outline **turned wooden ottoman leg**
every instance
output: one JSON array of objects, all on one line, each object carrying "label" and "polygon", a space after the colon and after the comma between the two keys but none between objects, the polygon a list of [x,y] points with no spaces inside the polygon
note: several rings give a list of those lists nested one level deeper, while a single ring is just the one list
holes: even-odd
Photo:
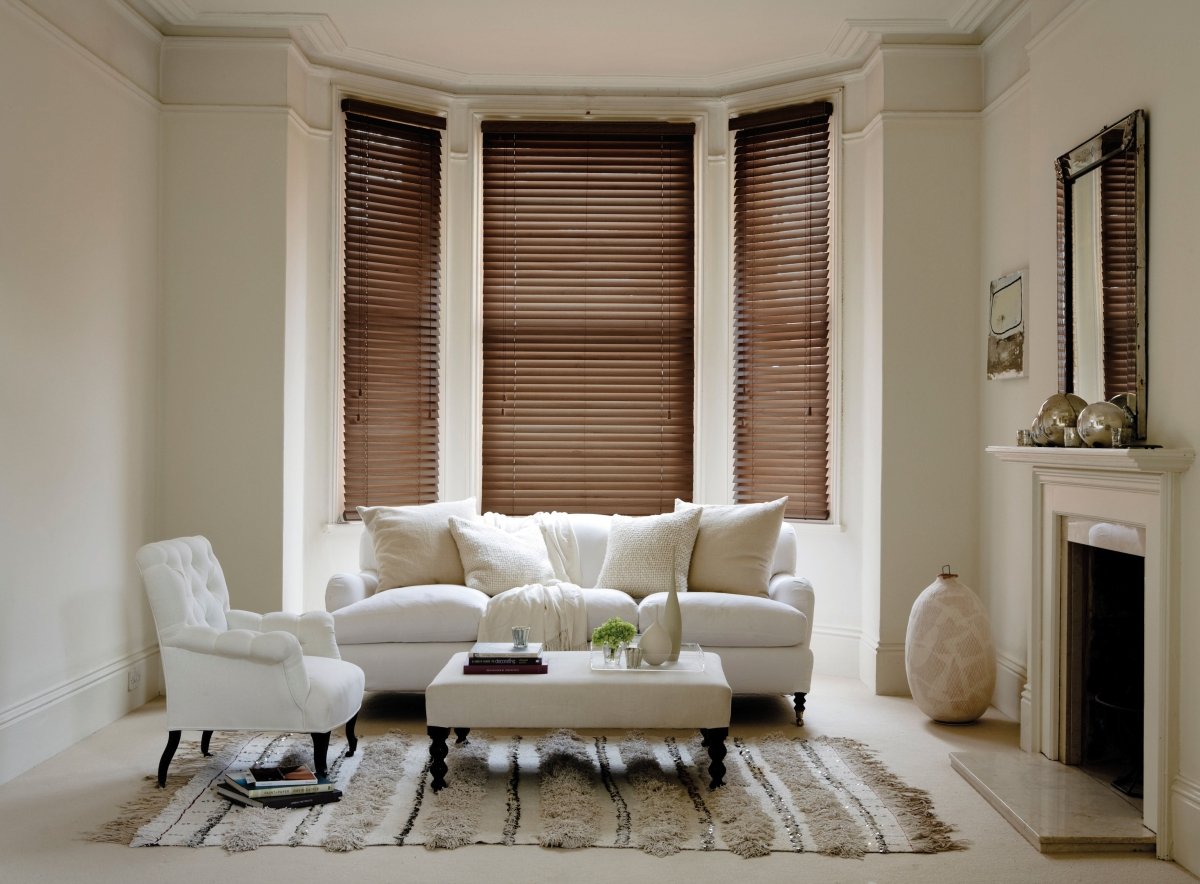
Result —
[{"label": "turned wooden ottoman leg", "polygon": [[447,740],[450,733],[450,728],[445,727],[427,726],[427,732],[431,740],[429,749],[430,757],[431,789],[436,793],[446,786],[445,777],[448,770],[445,760],[448,753]]},{"label": "turned wooden ottoman leg", "polygon": [[796,720],[796,725],[801,727],[804,723],[804,716],[806,697],[806,693],[798,692],[794,694],[794,704]]},{"label": "turned wooden ottoman leg", "polygon": [[715,728],[705,729],[700,730],[702,737],[702,745],[707,748],[710,759],[709,772],[711,780],[709,789],[715,789],[723,785],[723,779],[726,772],[726,767],[723,761],[727,753],[725,742],[728,735],[728,728]]}]

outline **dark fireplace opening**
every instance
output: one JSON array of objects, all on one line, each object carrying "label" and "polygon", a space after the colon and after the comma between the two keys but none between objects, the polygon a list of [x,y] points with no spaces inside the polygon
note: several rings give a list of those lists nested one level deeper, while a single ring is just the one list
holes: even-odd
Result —
[{"label": "dark fireplace opening", "polygon": [[1141,556],[1073,542],[1068,544],[1065,631],[1064,761],[1105,772],[1115,788],[1134,798],[1142,796],[1144,626],[1144,560]]}]

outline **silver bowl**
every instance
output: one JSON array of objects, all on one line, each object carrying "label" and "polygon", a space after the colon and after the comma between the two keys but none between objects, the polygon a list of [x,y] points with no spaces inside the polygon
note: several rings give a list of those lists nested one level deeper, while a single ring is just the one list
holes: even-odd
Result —
[{"label": "silver bowl", "polygon": [[1087,406],[1086,400],[1074,394],[1056,393],[1046,399],[1039,410],[1037,423],[1045,440],[1042,444],[1060,447],[1064,445],[1064,430],[1068,427],[1076,427],[1079,415]]},{"label": "silver bowl", "polygon": [[1132,429],[1132,416],[1125,408],[1110,402],[1098,402],[1087,406],[1080,414],[1078,420],[1078,430],[1085,444],[1095,448],[1113,448],[1112,429],[1119,428],[1127,430]]}]

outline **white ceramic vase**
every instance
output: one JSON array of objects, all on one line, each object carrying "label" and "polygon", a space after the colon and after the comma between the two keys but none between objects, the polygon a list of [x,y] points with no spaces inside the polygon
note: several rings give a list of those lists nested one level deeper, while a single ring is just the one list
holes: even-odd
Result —
[{"label": "white ceramic vase", "polygon": [[674,662],[678,660],[680,651],[682,635],[682,622],[680,605],[676,588],[673,585],[669,592],[664,609],[662,620],[663,625],[671,639],[671,648],[669,661]]},{"label": "white ceramic vase", "polygon": [[973,591],[961,583],[947,569],[917,597],[910,614],[905,645],[905,662],[910,690],[918,707],[933,720],[946,723],[968,723],[980,717],[989,706],[995,685],[996,671],[995,654],[987,611]]},{"label": "white ceramic vase", "polygon": [[642,635],[638,643],[639,647],[642,651],[642,658],[648,665],[655,666],[661,665],[669,659],[671,652],[671,638],[668,632],[657,620]]}]

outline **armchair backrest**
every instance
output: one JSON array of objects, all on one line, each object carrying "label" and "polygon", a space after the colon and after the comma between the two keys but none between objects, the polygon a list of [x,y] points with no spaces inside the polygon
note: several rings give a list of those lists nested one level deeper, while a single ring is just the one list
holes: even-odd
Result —
[{"label": "armchair backrest", "polygon": [[154,542],[144,546],[136,553],[136,561],[142,576],[159,635],[179,626],[192,625],[208,625],[222,632],[227,629],[226,612],[229,608],[229,596],[223,572],[208,540],[201,535]]}]

